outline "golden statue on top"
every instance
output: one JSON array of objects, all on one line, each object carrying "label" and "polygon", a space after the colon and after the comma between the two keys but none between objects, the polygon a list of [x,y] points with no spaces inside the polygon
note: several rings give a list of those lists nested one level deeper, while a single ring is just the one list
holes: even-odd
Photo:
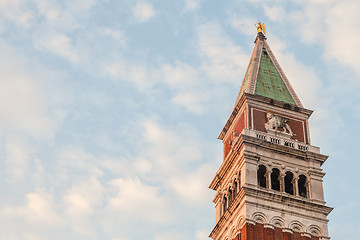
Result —
[{"label": "golden statue on top", "polygon": [[262,24],[259,20],[258,24],[255,24],[255,26],[257,29],[258,33],[263,32],[265,35],[266,33],[266,26],[263,22]]}]

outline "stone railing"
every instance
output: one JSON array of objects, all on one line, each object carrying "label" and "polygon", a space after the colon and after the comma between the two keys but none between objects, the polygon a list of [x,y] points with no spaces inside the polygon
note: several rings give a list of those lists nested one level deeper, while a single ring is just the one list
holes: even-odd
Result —
[{"label": "stone railing", "polygon": [[242,133],[242,134],[257,138],[271,143],[284,146],[303,151],[307,151],[316,153],[320,153],[320,148],[318,147],[303,143],[296,140],[292,140],[286,137],[282,137],[281,134],[267,133],[254,130],[250,129],[244,129]]}]

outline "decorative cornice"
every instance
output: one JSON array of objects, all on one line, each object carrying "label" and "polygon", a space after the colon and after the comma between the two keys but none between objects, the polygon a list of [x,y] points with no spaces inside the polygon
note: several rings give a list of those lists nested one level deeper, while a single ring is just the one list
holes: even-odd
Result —
[{"label": "decorative cornice", "polygon": [[297,157],[297,158],[305,160],[317,161],[321,163],[322,164],[325,162],[328,157],[327,155],[323,155],[323,154],[306,151],[304,151],[280,145],[271,143],[255,137],[250,136],[245,134],[241,134],[242,142],[245,144],[253,144],[259,146],[268,150],[271,150],[279,153],[286,154]]},{"label": "decorative cornice", "polygon": [[[326,216],[334,209],[325,205],[324,206],[325,202],[320,203],[311,199],[301,197],[292,195],[285,193],[267,189],[262,189],[256,186],[254,187],[246,186],[242,186],[246,197],[252,197],[263,200],[270,201],[270,200],[274,203],[284,204],[285,201],[287,205],[292,207],[306,210],[310,212],[317,212],[325,215]],[[247,199],[246,198],[246,203],[249,205],[253,204],[257,206],[260,206],[259,202],[253,202]],[[322,221],[329,221],[322,219],[316,219]],[[300,217],[304,217],[303,215],[299,214]],[[267,205],[263,207],[269,208]],[[280,210],[275,208],[272,210]]]}]

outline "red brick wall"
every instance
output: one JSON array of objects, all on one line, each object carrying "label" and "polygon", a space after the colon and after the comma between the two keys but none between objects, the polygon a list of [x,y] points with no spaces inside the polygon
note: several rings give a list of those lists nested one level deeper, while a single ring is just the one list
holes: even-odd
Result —
[{"label": "red brick wall", "polygon": [[285,232],[283,232],[281,228],[264,228],[263,224],[258,224],[254,225],[248,223],[244,225],[239,234],[233,239],[236,240],[319,240],[319,238],[314,236],[310,238],[303,236],[298,232],[291,233]]},{"label": "red brick wall", "polygon": [[223,157],[224,161],[230,151],[231,149],[231,145],[229,143],[231,140],[232,136],[230,134],[225,140],[224,138],[223,145]]},{"label": "red brick wall", "polygon": [[[241,114],[238,120],[233,123],[235,131],[239,134],[240,134],[245,127],[245,114],[246,108],[245,111],[241,113]],[[230,130],[234,128],[230,128],[229,131],[229,135],[225,140],[224,138],[223,145],[223,156],[224,160],[226,158],[228,154],[231,149],[231,145],[228,143],[233,140],[232,134],[232,130]]]}]

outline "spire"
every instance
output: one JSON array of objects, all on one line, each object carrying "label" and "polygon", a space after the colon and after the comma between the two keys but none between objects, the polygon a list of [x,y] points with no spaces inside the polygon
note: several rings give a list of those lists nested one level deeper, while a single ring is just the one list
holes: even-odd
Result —
[{"label": "spire", "polygon": [[286,103],[295,105],[299,107],[303,107],[300,101],[287,78],[266,41],[265,32],[266,34],[266,25],[259,22],[255,27],[257,28],[258,32],[255,42],[255,46],[246,71],[234,108],[235,108],[243,94],[243,93],[247,93],[259,95],[284,102]]}]

